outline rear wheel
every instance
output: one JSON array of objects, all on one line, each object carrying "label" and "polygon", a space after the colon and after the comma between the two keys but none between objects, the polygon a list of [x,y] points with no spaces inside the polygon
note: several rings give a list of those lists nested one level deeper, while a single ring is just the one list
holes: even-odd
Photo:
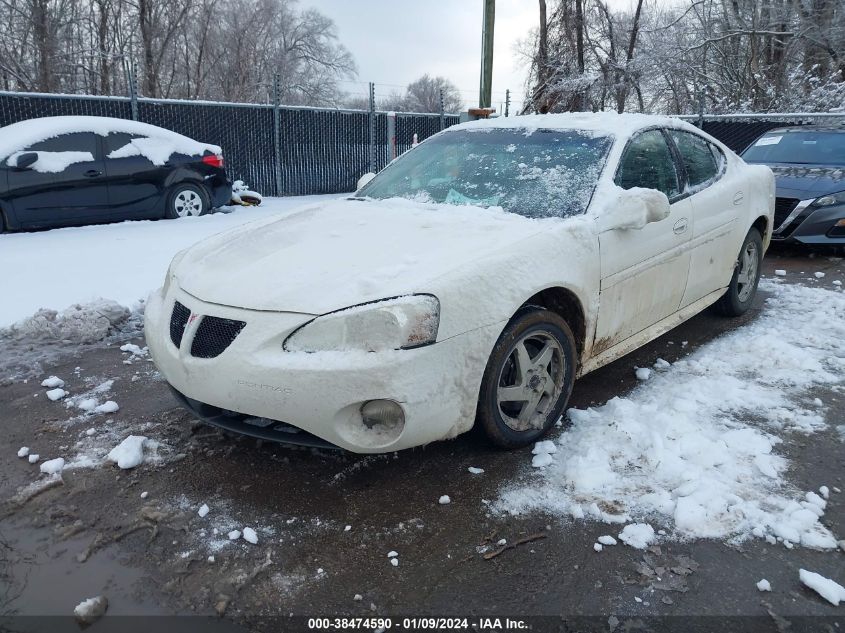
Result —
[{"label": "rear wheel", "polygon": [[486,434],[492,442],[503,448],[515,448],[528,445],[541,438],[560,417],[568,401],[574,382],[576,362],[575,340],[568,325],[559,315],[541,308],[527,308],[516,315],[499,338],[488,361],[483,378],[477,417]]},{"label": "rear wheel", "polygon": [[726,316],[740,316],[749,310],[755,298],[761,272],[763,253],[762,237],[756,228],[751,228],[744,241],[737,260],[733,276],[725,293],[716,304],[717,311]]},{"label": "rear wheel", "polygon": [[207,193],[200,187],[192,184],[185,183],[174,186],[168,195],[165,212],[165,217],[172,219],[185,217],[202,215],[207,212],[210,206]]}]

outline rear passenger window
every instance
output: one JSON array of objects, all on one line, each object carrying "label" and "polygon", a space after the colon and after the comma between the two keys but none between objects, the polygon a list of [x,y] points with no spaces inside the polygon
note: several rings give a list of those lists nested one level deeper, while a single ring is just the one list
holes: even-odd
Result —
[{"label": "rear passenger window", "polygon": [[666,194],[670,199],[680,193],[679,184],[675,163],[665,138],[659,130],[649,130],[638,135],[629,144],[621,160],[615,183],[625,189],[639,187],[659,190]]},{"label": "rear passenger window", "polygon": [[98,144],[96,135],[92,133],[72,133],[59,136],[36,143],[29,147],[26,151],[55,152],[87,152],[96,157],[99,153],[97,146]]},{"label": "rear passenger window", "polygon": [[689,187],[697,187],[714,179],[719,172],[719,166],[714,158],[710,145],[706,140],[694,134],[678,130],[669,130],[670,135],[674,141],[681,155],[687,174]]},{"label": "rear passenger window", "polygon": [[123,149],[133,140],[142,137],[138,134],[120,133],[110,133],[105,140],[105,154],[108,158],[115,151]]}]

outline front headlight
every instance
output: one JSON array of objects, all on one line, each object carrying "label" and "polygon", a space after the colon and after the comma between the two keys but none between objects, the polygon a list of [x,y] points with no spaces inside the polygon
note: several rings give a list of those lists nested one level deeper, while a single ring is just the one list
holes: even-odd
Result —
[{"label": "front headlight", "polygon": [[435,343],[439,325],[440,305],[438,299],[431,295],[409,295],[356,306],[321,316],[306,324],[289,336],[284,343],[284,350],[295,352],[341,351],[360,350],[373,352],[386,350],[407,349]]},{"label": "front headlight", "polygon": [[845,203],[845,191],[826,195],[817,198],[813,203],[813,205],[819,207],[831,206],[836,204]]}]

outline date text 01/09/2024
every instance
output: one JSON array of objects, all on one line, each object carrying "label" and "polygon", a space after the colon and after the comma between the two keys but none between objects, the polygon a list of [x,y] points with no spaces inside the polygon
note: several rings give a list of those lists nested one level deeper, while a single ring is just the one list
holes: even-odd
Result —
[{"label": "date text 01/09/2024", "polygon": [[390,618],[368,617],[370,618],[308,618],[308,628],[312,630],[362,630],[387,631],[392,629],[401,630],[459,630],[470,629],[495,632],[500,631],[528,629],[528,625],[524,620],[518,619],[491,617],[470,618],[428,617],[407,617],[395,621]]}]

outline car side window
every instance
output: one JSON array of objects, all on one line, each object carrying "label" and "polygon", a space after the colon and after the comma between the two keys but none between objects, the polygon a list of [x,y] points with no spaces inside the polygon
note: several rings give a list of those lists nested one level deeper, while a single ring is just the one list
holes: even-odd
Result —
[{"label": "car side window", "polygon": [[704,139],[694,134],[679,130],[669,130],[669,134],[675,143],[680,154],[686,171],[689,187],[699,187],[716,178],[719,172],[719,166],[715,160],[709,143]]},{"label": "car side window", "polygon": [[88,133],[81,132],[65,134],[36,143],[26,149],[25,151],[46,152],[87,152],[95,157],[99,155],[98,144],[98,137],[93,133]]},{"label": "car side window", "polygon": [[112,152],[123,149],[133,140],[141,137],[140,135],[136,134],[113,132],[108,135],[105,140],[105,156],[109,157]]},{"label": "car side window", "polygon": [[674,159],[664,136],[659,130],[648,130],[638,135],[631,140],[625,150],[620,163],[615,180],[616,184],[624,189],[636,187],[655,189],[664,193],[671,199],[680,193],[678,176]]}]

